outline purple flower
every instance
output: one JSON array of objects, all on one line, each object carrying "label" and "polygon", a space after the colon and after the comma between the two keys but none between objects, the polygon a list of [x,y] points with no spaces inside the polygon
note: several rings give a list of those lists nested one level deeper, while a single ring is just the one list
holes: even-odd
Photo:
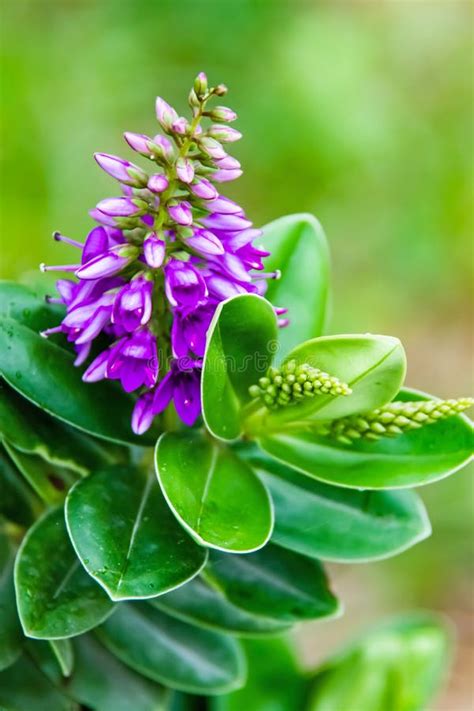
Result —
[{"label": "purple flower", "polygon": [[107,292],[99,298],[89,300],[81,303],[69,310],[61,325],[61,329],[67,334],[68,340],[73,342],[76,346],[90,345],[91,341],[99,335],[106,325],[110,323],[112,308],[115,297],[115,292]]},{"label": "purple flower", "polygon": [[192,236],[186,238],[185,242],[189,246],[196,252],[203,257],[219,255],[224,254],[224,248],[221,242],[217,236],[208,230],[198,228],[194,228]]},{"label": "purple flower", "polygon": [[214,229],[232,232],[246,229],[252,226],[252,222],[236,214],[232,214],[212,213],[201,219],[202,224],[203,224],[210,229],[215,230]]},{"label": "purple flower", "polygon": [[81,263],[84,264],[107,251],[107,250],[120,244],[123,244],[125,240],[121,231],[113,228],[101,226],[97,226],[90,231],[83,247]]},{"label": "purple flower", "polygon": [[152,424],[155,415],[153,408],[154,393],[151,391],[147,391],[137,399],[137,400],[132,413],[132,421],[131,419],[132,429],[136,435],[140,435],[147,431]]},{"label": "purple flower", "polygon": [[106,372],[108,360],[110,354],[110,350],[107,350],[100,353],[91,363],[82,376],[82,380],[86,382],[96,382],[106,378]]},{"label": "purple flower", "polygon": [[76,270],[76,276],[83,280],[96,279],[117,274],[129,264],[136,259],[139,253],[138,247],[130,245],[118,245],[95,257],[84,264]]},{"label": "purple flower", "polygon": [[190,352],[199,358],[204,356],[206,341],[206,336],[213,314],[215,306],[205,306],[192,310],[175,310],[171,333],[171,340],[173,352],[176,357],[186,357]]},{"label": "purple flower", "polygon": [[127,197],[120,197],[116,198],[107,198],[99,202],[96,208],[102,213],[111,217],[126,217],[136,215],[146,210],[148,206],[146,202],[140,199],[131,199]]},{"label": "purple flower", "polygon": [[100,167],[112,177],[130,186],[142,187],[147,184],[147,175],[142,169],[134,164],[115,156],[103,153],[95,153],[94,157]]},{"label": "purple flower", "polygon": [[125,331],[132,332],[145,324],[149,321],[152,314],[152,300],[153,282],[140,275],[121,289],[115,299],[112,314],[112,322],[121,325]]},{"label": "purple flower", "polygon": [[167,298],[172,306],[191,309],[197,307],[204,299],[207,295],[206,283],[200,273],[188,262],[183,262],[172,258],[165,267],[165,289]]},{"label": "purple flower", "polygon": [[110,379],[119,379],[125,391],[130,392],[144,385],[149,388],[153,387],[156,382],[158,374],[158,357],[155,337],[145,328],[119,340],[111,349],[106,368],[106,377]]},{"label": "purple flower", "polygon": [[247,293],[248,289],[231,278],[211,271],[210,274],[204,278],[210,295],[217,299],[219,301],[235,296],[239,294]]},{"label": "purple flower", "polygon": [[165,191],[169,186],[169,182],[165,175],[161,174],[154,174],[149,178],[148,183],[148,188],[151,192],[156,193],[161,193]]},{"label": "purple flower", "polygon": [[187,226],[192,225],[193,217],[190,202],[184,201],[173,204],[168,207],[168,212],[171,218],[180,225]]},{"label": "purple flower", "polygon": [[183,182],[187,184],[191,183],[194,177],[194,168],[192,162],[188,159],[181,157],[176,161],[176,172],[179,179]]},{"label": "purple flower", "polygon": [[201,409],[200,386],[201,363],[186,358],[173,361],[170,370],[156,388],[153,403],[153,413],[158,414],[164,410],[173,399],[177,414],[186,425],[192,426],[200,415]]},{"label": "purple flower", "polygon": [[157,237],[155,233],[150,233],[144,241],[143,248],[145,260],[149,267],[156,269],[160,267],[163,263],[166,251],[166,243]]},{"label": "purple flower", "polygon": [[208,200],[212,200],[218,198],[218,193],[215,187],[207,180],[207,179],[203,178],[190,185],[190,189],[193,194],[202,199]]}]

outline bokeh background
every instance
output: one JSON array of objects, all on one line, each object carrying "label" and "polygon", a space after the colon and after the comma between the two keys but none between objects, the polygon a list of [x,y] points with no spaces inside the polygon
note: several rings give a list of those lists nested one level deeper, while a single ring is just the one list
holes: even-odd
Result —
[{"label": "bokeh background", "polygon": [[[1,277],[36,282],[38,262],[57,263],[74,259],[71,249],[51,241],[53,228],[80,239],[92,225],[87,212],[100,198],[114,193],[112,184],[91,159],[95,150],[128,155],[120,138],[124,130],[154,134],[154,98],[159,93],[184,112],[188,90],[197,71],[206,70],[212,82],[225,82],[231,89],[227,102],[238,111],[245,139],[234,151],[245,167],[245,175],[226,192],[246,206],[257,225],[291,211],[313,211],[325,226],[333,256],[334,290],[332,332],[379,332],[399,335],[409,352],[408,384],[445,396],[459,396],[473,391],[469,354],[472,332],[469,319],[472,302],[473,52],[473,7],[469,2],[412,0],[326,2],[288,0],[0,0],[2,70]],[[367,566],[335,566],[332,573],[337,591],[346,600],[346,616],[337,622],[306,627],[298,641],[307,665],[321,659],[364,625],[388,612],[423,607],[444,611],[458,629],[457,653],[450,681],[436,708],[445,711],[473,709],[472,565],[474,556],[473,495],[470,472],[466,470],[424,491],[434,529],[432,537],[401,557]]]}]

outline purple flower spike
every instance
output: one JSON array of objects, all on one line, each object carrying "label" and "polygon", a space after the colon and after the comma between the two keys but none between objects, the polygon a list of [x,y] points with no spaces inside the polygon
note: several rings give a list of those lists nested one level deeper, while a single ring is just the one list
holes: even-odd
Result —
[{"label": "purple flower spike", "polygon": [[148,188],[151,192],[156,193],[161,193],[165,191],[169,186],[169,182],[165,175],[161,174],[154,174],[149,178],[148,183]]},{"label": "purple flower spike", "polygon": [[82,376],[82,380],[86,382],[96,382],[105,378],[106,376],[106,371],[110,350],[106,350],[99,354],[92,362]]},{"label": "purple flower spike", "polygon": [[202,224],[203,224],[210,229],[215,230],[215,229],[220,230],[233,232],[243,230],[251,227],[252,222],[236,214],[227,214],[213,213],[201,219]]},{"label": "purple flower spike", "polygon": [[242,170],[216,170],[212,175],[212,179],[217,182],[221,183],[233,181],[241,176],[243,172]]},{"label": "purple flower spike", "polygon": [[137,152],[145,156],[149,156],[151,152],[148,144],[153,140],[145,134],[141,134],[129,132],[125,132],[124,135],[125,140],[132,149]]},{"label": "purple flower spike", "polygon": [[155,415],[153,408],[154,392],[148,391],[138,398],[138,399],[133,410],[131,423],[133,432],[138,435],[141,435],[147,431],[152,424]]},{"label": "purple flower spike", "polygon": [[207,179],[203,178],[198,181],[191,185],[190,184],[190,189],[193,194],[202,199],[209,200],[213,200],[218,198],[218,193],[216,189]]},{"label": "purple flower spike", "polygon": [[80,267],[76,272],[76,276],[84,280],[97,279],[117,274],[125,267],[137,258],[139,253],[138,248],[131,245],[119,245],[108,250],[104,253],[90,260]]},{"label": "purple flower spike", "polygon": [[233,142],[237,141],[242,138],[242,134],[235,129],[225,125],[214,124],[208,131],[207,134],[211,137],[221,142]]},{"label": "purple flower spike", "polygon": [[160,268],[163,263],[166,251],[166,243],[157,237],[155,233],[151,233],[145,240],[143,245],[144,255],[147,265],[154,269]]},{"label": "purple flower spike", "polygon": [[173,123],[178,119],[178,115],[176,111],[163,99],[161,97],[157,97],[155,107],[156,105],[156,114],[159,122],[165,131],[169,131],[172,127]]},{"label": "purple flower spike", "polygon": [[131,199],[127,197],[120,197],[116,198],[107,198],[99,202],[97,206],[96,206],[98,210],[106,215],[113,217],[125,217],[135,215],[146,210],[148,206],[146,202],[140,199]]},{"label": "purple flower spike", "polygon": [[170,205],[168,208],[168,212],[170,216],[174,221],[180,225],[187,226],[192,225],[193,217],[190,202],[185,201],[174,204]]},{"label": "purple flower spike", "polygon": [[201,275],[191,264],[174,259],[171,259],[165,267],[165,289],[167,297],[172,306],[192,309],[199,305],[207,295],[206,283]]},{"label": "purple flower spike", "polygon": [[176,172],[179,179],[183,182],[187,184],[191,183],[194,177],[194,168],[192,162],[188,159],[181,157],[176,161]]},{"label": "purple flower spike", "polygon": [[195,252],[204,257],[211,256],[222,255],[225,251],[222,243],[217,236],[208,230],[197,228],[199,229],[194,229],[194,234],[190,237],[186,238],[186,244],[190,246]]},{"label": "purple flower spike", "polygon": [[94,157],[99,166],[112,177],[130,186],[141,187],[145,186],[147,182],[147,175],[141,168],[127,161],[112,155],[101,153],[95,153]]},{"label": "purple flower spike", "polygon": [[152,313],[152,300],[153,282],[143,277],[138,277],[132,281],[121,289],[115,299],[112,314],[112,323],[120,325],[126,332],[132,332],[144,325],[150,320]]},{"label": "purple flower spike", "polygon": [[111,349],[107,365],[106,374],[109,379],[119,379],[125,391],[130,392],[144,385],[149,388],[153,387],[156,382],[158,374],[158,358],[155,337],[147,330],[143,329],[119,340]]}]

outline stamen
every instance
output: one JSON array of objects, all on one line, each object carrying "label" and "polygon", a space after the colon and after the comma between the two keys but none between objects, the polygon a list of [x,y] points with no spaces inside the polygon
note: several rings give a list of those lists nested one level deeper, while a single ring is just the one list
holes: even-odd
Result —
[{"label": "stamen", "polygon": [[46,296],[45,297],[45,301],[49,304],[63,304],[64,302],[62,298],[52,297],[48,295]]},{"label": "stamen", "polygon": [[280,329],[289,325],[290,321],[288,318],[283,318],[285,319],[278,319],[277,324]]},{"label": "stamen", "polygon": [[274,272],[262,273],[259,274],[254,276],[253,279],[254,280],[269,279],[273,279],[277,280],[281,278],[281,271],[279,270],[275,270]]},{"label": "stamen", "polygon": [[42,272],[51,271],[57,271],[74,272],[79,269],[81,265],[59,265],[49,266],[42,263],[38,266]]},{"label": "stamen", "polygon": [[67,243],[75,247],[82,249],[84,246],[84,244],[63,235],[60,232],[56,231],[52,234],[54,240]]},{"label": "stamen", "polygon": [[40,332],[40,334],[43,338],[47,338],[50,335],[63,332],[63,330],[61,326],[57,326],[57,327],[50,328]]}]

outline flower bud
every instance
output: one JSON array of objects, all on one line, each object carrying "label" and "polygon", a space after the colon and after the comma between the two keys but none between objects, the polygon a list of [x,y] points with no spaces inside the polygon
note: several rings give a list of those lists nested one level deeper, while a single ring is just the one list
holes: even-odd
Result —
[{"label": "flower bud", "polygon": [[167,163],[173,158],[173,147],[169,139],[159,134],[158,134],[148,144],[149,153],[153,156],[154,159],[162,163]]},{"label": "flower bud", "polygon": [[176,172],[179,179],[183,182],[188,184],[191,183],[194,177],[194,168],[192,163],[190,160],[183,157],[179,157],[176,163]]},{"label": "flower bud", "polygon": [[135,151],[145,156],[149,157],[150,153],[150,149],[147,143],[151,142],[151,138],[143,134],[134,133],[130,132],[125,132],[124,137],[129,146]]},{"label": "flower bud", "polygon": [[103,213],[112,217],[126,217],[143,213],[148,209],[148,205],[145,201],[138,198],[131,199],[127,197],[120,197],[116,198],[107,198],[99,202],[96,207]]},{"label": "flower bud", "polygon": [[208,230],[202,229],[194,229],[191,236],[187,237],[185,241],[187,245],[200,255],[204,257],[222,255],[225,251],[221,241],[218,238],[218,237]]},{"label": "flower bud", "polygon": [[232,127],[218,124],[214,124],[207,130],[207,135],[219,141],[224,143],[229,142],[234,142],[238,140],[242,137],[241,133]]},{"label": "flower bud", "polygon": [[159,122],[162,127],[166,132],[170,132],[173,123],[178,119],[178,115],[176,111],[163,99],[161,97],[157,97],[155,106],[156,108],[156,115]]},{"label": "flower bud", "polygon": [[166,251],[166,243],[157,237],[156,233],[150,233],[143,242],[144,257],[148,266],[155,269],[160,267],[163,263]]},{"label": "flower bud", "polygon": [[232,181],[238,178],[242,175],[243,171],[238,169],[234,170],[219,170],[215,171],[212,175],[212,180],[221,183]]},{"label": "flower bud", "polygon": [[181,225],[188,226],[192,224],[193,218],[190,202],[184,201],[180,202],[171,203],[168,207],[168,212],[172,220]]},{"label": "flower bud", "polygon": [[217,96],[223,96],[227,94],[228,90],[227,86],[223,84],[219,84],[218,86],[214,88],[213,93]]},{"label": "flower bud", "polygon": [[201,150],[214,159],[221,159],[226,157],[227,155],[221,144],[213,138],[203,137],[198,139],[199,146]]},{"label": "flower bud", "polygon": [[220,196],[208,203],[205,208],[215,213],[228,214],[238,214],[243,216],[244,214],[242,207],[229,198],[222,196]]},{"label": "flower bud", "polygon": [[169,186],[169,182],[166,176],[162,174],[154,174],[149,178],[148,183],[148,188],[151,192],[156,193],[161,193],[165,191]]},{"label": "flower bud", "polygon": [[185,135],[189,128],[189,124],[187,120],[183,117],[179,117],[176,121],[173,122],[172,127],[172,131],[180,135]]},{"label": "flower bud", "polygon": [[200,102],[194,90],[192,88],[188,97],[188,103],[194,113],[194,110],[199,108],[200,106]]},{"label": "flower bud", "polygon": [[227,107],[222,106],[218,106],[205,113],[212,121],[221,122],[219,121],[227,122],[231,122],[237,119],[237,115],[234,111]]},{"label": "flower bud", "polygon": [[221,159],[215,160],[216,166],[221,170],[236,170],[240,169],[241,165],[238,160],[231,156],[227,155],[226,157]]},{"label": "flower bud", "polygon": [[148,176],[141,168],[127,161],[115,156],[103,153],[95,153],[94,157],[99,166],[112,177],[124,183],[128,186],[137,187],[144,187],[147,183]]},{"label": "flower bud", "polygon": [[218,198],[218,193],[216,188],[205,178],[202,178],[190,185],[190,189],[193,194],[202,199],[207,200],[214,200]]},{"label": "flower bud", "polygon": [[211,230],[236,231],[244,230],[252,226],[252,222],[236,214],[229,214],[213,213],[200,220],[205,226]]},{"label": "flower bud", "polygon": [[208,90],[208,82],[206,74],[204,72],[200,72],[197,76],[194,81],[194,91],[196,95],[200,100],[206,94]]},{"label": "flower bud", "polygon": [[76,276],[81,279],[90,280],[116,275],[139,256],[139,248],[131,245],[118,245],[95,257],[84,264],[76,271]]}]

